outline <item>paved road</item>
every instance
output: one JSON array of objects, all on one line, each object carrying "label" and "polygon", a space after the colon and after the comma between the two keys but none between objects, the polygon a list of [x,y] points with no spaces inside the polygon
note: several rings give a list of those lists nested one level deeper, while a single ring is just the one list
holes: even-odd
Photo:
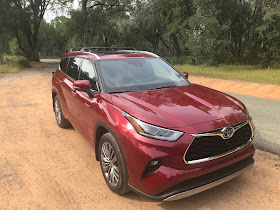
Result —
[{"label": "paved road", "polygon": [[175,202],[153,202],[132,192],[123,196],[119,196],[111,192],[106,185],[101,172],[99,163],[94,158],[94,149],[73,129],[62,129],[57,126],[52,108],[51,93],[51,72],[57,68],[57,61],[47,60],[45,65],[40,64],[26,71],[2,77],[0,81],[0,196],[0,209],[255,209],[279,209],[280,203],[279,199],[280,189],[279,179],[280,171],[280,156],[259,150],[256,151],[255,160],[255,166],[250,170],[237,178],[217,187],[193,196]]},{"label": "paved road", "polygon": [[257,147],[280,155],[280,100],[276,100],[266,99],[248,96],[237,94],[227,93],[237,98],[243,102],[247,107],[252,117],[256,127],[255,143]]}]

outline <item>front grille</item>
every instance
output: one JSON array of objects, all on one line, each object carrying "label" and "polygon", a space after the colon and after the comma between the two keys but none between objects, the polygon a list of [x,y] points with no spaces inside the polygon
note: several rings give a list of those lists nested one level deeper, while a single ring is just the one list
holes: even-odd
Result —
[{"label": "front grille", "polygon": [[222,137],[218,136],[210,136],[196,137],[191,144],[185,156],[185,159],[187,162],[190,161],[206,158],[219,155],[230,151],[247,143],[252,136],[252,132],[249,123],[237,130],[231,138],[227,140],[222,139]]}]

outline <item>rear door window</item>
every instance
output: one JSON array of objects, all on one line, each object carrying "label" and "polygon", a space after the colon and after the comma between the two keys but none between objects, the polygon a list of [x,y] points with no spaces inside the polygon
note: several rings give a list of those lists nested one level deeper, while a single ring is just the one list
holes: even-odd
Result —
[{"label": "rear door window", "polygon": [[96,89],[96,75],[94,66],[92,62],[93,61],[91,61],[87,59],[83,59],[83,63],[82,64],[80,73],[79,80],[89,80],[91,85],[92,90],[93,89]]},{"label": "rear door window", "polygon": [[69,61],[67,69],[66,74],[75,80],[78,80],[79,74],[80,65],[82,60],[81,58],[70,58]]},{"label": "rear door window", "polygon": [[60,63],[60,70],[65,73],[67,68],[68,62],[68,58],[64,58]]}]

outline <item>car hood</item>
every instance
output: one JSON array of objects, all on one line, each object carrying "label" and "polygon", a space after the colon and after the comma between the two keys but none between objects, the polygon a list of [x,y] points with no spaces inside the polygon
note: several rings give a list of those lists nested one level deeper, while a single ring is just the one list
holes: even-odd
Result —
[{"label": "car hood", "polygon": [[195,84],[190,84],[192,85],[177,87],[153,90],[134,92],[116,94],[112,94],[112,103],[129,114],[143,121],[156,125],[164,127],[173,128],[180,127],[226,118],[245,113],[245,107],[240,101],[228,95],[218,91]]}]

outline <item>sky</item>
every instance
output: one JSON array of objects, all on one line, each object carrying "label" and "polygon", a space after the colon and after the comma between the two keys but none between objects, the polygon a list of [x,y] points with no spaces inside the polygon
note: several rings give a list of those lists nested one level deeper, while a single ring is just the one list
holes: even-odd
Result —
[{"label": "sky", "polygon": [[[47,22],[51,22],[51,20],[52,20],[57,16],[63,16],[61,15],[67,16],[67,12],[66,10],[64,11],[58,9],[57,11],[53,11],[49,8],[51,7],[49,7],[46,12],[44,16],[44,18]],[[73,9],[77,9],[79,7],[79,3],[78,0],[74,0],[73,3],[74,3],[73,5]]]}]

